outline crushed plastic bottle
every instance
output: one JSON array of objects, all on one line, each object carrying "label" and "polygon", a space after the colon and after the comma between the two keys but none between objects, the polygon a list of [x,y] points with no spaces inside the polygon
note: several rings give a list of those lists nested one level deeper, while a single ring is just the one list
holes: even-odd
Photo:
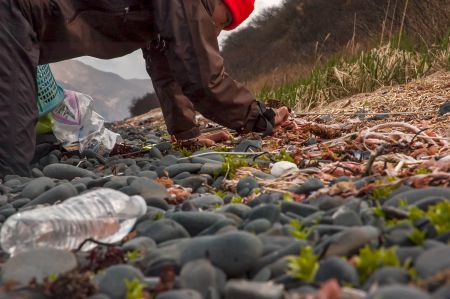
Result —
[{"label": "crushed plastic bottle", "polygon": [[[141,196],[129,196],[113,189],[101,188],[68,199],[60,204],[17,213],[12,216],[3,224],[0,234],[0,243],[3,250],[13,255],[32,249],[46,247],[68,250],[76,249],[87,239],[91,238],[101,242],[110,243],[118,242],[126,236],[133,227],[138,217],[144,215],[147,209],[145,201]],[[83,252],[92,249],[97,245],[88,241],[82,248]]]}]

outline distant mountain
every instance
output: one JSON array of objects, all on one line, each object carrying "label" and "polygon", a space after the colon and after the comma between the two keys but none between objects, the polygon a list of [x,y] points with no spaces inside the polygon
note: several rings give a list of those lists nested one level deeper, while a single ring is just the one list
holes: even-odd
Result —
[{"label": "distant mountain", "polygon": [[90,95],[94,100],[94,109],[108,121],[122,120],[130,115],[129,111],[129,107],[134,98],[140,98],[150,92],[154,92],[153,87],[150,79],[125,79],[114,73],[101,71],[78,61],[73,60],[69,60],[50,65],[56,79],[64,88],[84,93]]}]

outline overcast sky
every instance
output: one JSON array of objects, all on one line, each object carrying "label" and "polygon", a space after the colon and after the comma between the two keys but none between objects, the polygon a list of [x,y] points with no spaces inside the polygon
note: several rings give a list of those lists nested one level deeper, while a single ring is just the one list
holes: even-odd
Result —
[{"label": "overcast sky", "polygon": [[[149,78],[145,70],[145,67],[140,50],[128,55],[120,58],[109,60],[103,60],[97,59],[90,57],[85,57],[79,58],[79,60],[94,67],[104,71],[114,72],[127,79],[132,78]],[[281,0],[256,0],[255,5],[255,12],[252,17],[254,17],[262,10],[278,5],[283,1]],[[227,35],[222,33],[218,40],[223,40]],[[252,19],[248,19],[242,26],[245,26]]]}]

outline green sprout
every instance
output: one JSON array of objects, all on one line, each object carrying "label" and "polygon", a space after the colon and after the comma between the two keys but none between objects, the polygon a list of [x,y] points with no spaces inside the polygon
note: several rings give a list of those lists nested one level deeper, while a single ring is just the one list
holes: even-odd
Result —
[{"label": "green sprout", "polygon": [[422,245],[426,238],[426,233],[416,228],[415,228],[412,233],[408,236],[408,239],[414,244],[419,246]]},{"label": "green sprout", "polygon": [[242,157],[236,156],[238,157],[229,156],[225,156],[221,171],[217,174],[220,175],[225,175],[230,178],[233,178],[235,175],[237,170],[241,167],[245,167],[249,165],[247,161],[243,160]]},{"label": "green sprout", "polygon": [[283,201],[292,202],[294,201],[294,198],[291,193],[284,193],[283,196]]},{"label": "green sprout", "polygon": [[289,223],[293,228],[290,232],[292,236],[293,236],[298,239],[305,240],[307,239],[311,232],[310,229],[304,227],[303,223],[296,219],[292,219]]},{"label": "green sprout", "polygon": [[433,172],[429,169],[425,168],[421,167],[423,168],[418,168],[415,170],[415,174],[418,175],[424,175],[432,173]]},{"label": "green sprout", "polygon": [[356,263],[361,282],[365,282],[370,276],[374,272],[378,269],[384,266],[401,267],[400,262],[396,254],[396,248],[394,247],[388,249],[384,248],[374,249],[367,245],[360,250],[359,254],[356,258]]},{"label": "green sprout", "polygon": [[450,231],[450,201],[446,200],[433,206],[429,207],[426,213],[427,217],[434,226],[438,234],[442,234],[446,233]]},{"label": "green sprout", "polygon": [[384,186],[384,185],[395,182],[398,178],[391,176],[387,176],[384,180],[380,180],[375,182],[375,185],[380,187],[373,190],[371,194],[371,198],[376,201],[379,201],[384,200],[390,197],[393,191],[394,191],[399,187],[395,185],[391,186]]},{"label": "green sprout", "polygon": [[125,282],[127,290],[126,299],[140,299],[144,298],[143,289],[144,291],[144,286],[139,279],[135,278],[131,281],[127,279],[126,278]]},{"label": "green sprout", "polygon": [[131,250],[133,251],[128,251],[126,254],[127,261],[132,262],[136,261],[136,260],[142,256],[142,254],[140,250]]},{"label": "green sprout", "polygon": [[286,161],[290,162],[295,163],[295,159],[284,149],[282,149],[274,158],[275,161]]},{"label": "green sprout", "polygon": [[47,278],[47,281],[50,283],[52,283],[56,281],[57,280],[59,275],[56,273],[55,272],[51,273]]},{"label": "green sprout", "polygon": [[230,202],[234,204],[239,204],[243,203],[243,198],[238,196],[233,196],[235,197],[232,197]]},{"label": "green sprout", "polygon": [[302,248],[299,257],[289,257],[289,272],[291,276],[302,281],[307,282],[312,282],[314,279],[317,272],[319,268],[318,257],[313,253],[313,249],[309,246]]}]

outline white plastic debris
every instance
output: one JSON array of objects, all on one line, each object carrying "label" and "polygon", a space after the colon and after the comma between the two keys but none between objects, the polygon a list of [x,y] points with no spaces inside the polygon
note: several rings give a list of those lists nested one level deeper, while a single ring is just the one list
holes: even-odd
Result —
[{"label": "white plastic debris", "polygon": [[285,161],[281,161],[274,164],[273,165],[271,170],[271,174],[276,177],[281,177],[281,176],[294,171],[298,170],[298,169],[297,165],[291,162]]},{"label": "white plastic debris", "polygon": [[107,156],[117,142],[121,142],[121,136],[109,130],[104,127],[104,118],[93,110],[93,101],[91,97],[87,95],[73,91],[65,90],[65,97],[64,102],[51,112],[53,120],[53,132],[56,138],[62,142],[65,148],[76,148],[81,152],[87,149],[91,150],[103,156]]}]

